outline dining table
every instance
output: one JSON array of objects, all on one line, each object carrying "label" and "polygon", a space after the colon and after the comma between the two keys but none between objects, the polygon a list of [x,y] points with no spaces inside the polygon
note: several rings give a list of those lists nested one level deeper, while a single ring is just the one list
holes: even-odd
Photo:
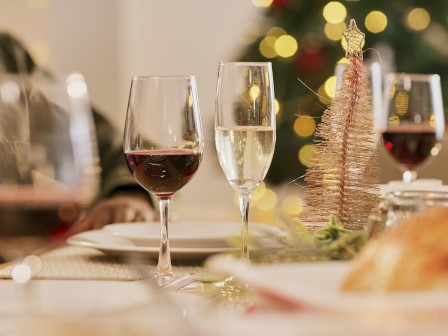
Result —
[{"label": "dining table", "polygon": [[[351,267],[351,261],[331,261],[264,264],[242,262],[238,257],[238,249],[198,254],[173,253],[172,262],[177,281],[161,289],[151,278],[157,267],[157,253],[123,253],[85,244],[73,238],[62,245],[35,254],[26,262],[9,261],[0,265],[0,336],[13,335],[170,335],[266,336],[281,332],[283,336],[304,335],[446,335],[448,331],[448,297],[446,293],[395,296],[387,294],[379,295],[349,294],[340,292],[340,284]],[[240,285],[226,289],[222,281],[230,276]]]}]

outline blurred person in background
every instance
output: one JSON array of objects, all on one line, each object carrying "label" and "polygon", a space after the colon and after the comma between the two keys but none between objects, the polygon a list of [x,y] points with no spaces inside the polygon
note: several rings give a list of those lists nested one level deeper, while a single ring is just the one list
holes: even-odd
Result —
[{"label": "blurred person in background", "polygon": [[[100,192],[97,198],[84,214],[80,215],[71,223],[56,223],[55,218],[44,218],[45,215],[33,217],[31,221],[25,220],[21,223],[16,223],[6,220],[0,220],[0,236],[11,235],[49,235],[58,240],[63,240],[68,237],[79,232],[91,229],[98,229],[108,224],[122,222],[148,221],[153,220],[154,214],[152,203],[150,196],[134,179],[127,168],[122,152],[122,133],[112,125],[99,111],[92,107],[93,117],[97,140],[101,171],[100,180]],[[39,74],[51,77],[51,73],[38,66],[34,61],[24,45],[10,33],[0,33],[0,74]],[[0,219],[5,216],[0,212]],[[0,152],[0,160],[6,160],[2,158]]]}]

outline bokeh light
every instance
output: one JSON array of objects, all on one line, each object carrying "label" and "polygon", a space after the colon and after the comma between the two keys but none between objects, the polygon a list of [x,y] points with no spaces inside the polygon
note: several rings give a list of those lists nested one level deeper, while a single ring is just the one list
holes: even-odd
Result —
[{"label": "bokeh light", "polygon": [[268,36],[279,37],[283,35],[287,35],[287,34],[286,30],[280,27],[276,26],[272,27],[267,31],[266,36]]},{"label": "bokeh light", "polygon": [[312,144],[306,144],[308,145],[304,145],[299,151],[298,155],[298,159],[301,164],[305,166],[309,166],[310,162],[311,164],[311,160],[314,150],[314,145]]},{"label": "bokeh light", "polygon": [[393,115],[388,118],[388,125],[392,127],[398,126],[400,123],[400,119],[397,115]]},{"label": "bokeh light", "polygon": [[326,23],[324,28],[324,32],[327,37],[331,40],[336,41],[341,40],[343,35],[342,36],[343,32],[347,27],[344,22],[340,22],[335,24],[331,23]]},{"label": "bokeh light", "polygon": [[11,272],[11,276],[14,281],[18,283],[25,283],[31,279],[32,272],[30,267],[28,265],[22,264],[18,264],[13,267]]},{"label": "bokeh light", "polygon": [[436,118],[434,114],[431,114],[429,121],[429,124],[431,128],[436,128]]},{"label": "bokeh light", "polygon": [[379,33],[385,30],[387,26],[388,22],[386,15],[383,12],[379,11],[372,11],[366,16],[365,21],[365,25],[367,30],[373,33]]},{"label": "bokeh light", "polygon": [[276,207],[277,203],[277,196],[275,192],[271,189],[266,189],[263,195],[256,203],[256,207],[260,210],[264,211],[268,211],[272,210]]},{"label": "bokeh light", "polygon": [[407,92],[403,91],[399,91],[396,96],[395,99],[395,104],[396,110],[398,115],[401,116],[405,115],[408,111],[409,101],[409,96]]},{"label": "bokeh light", "polygon": [[311,136],[314,132],[316,128],[316,123],[314,119],[308,115],[302,115],[297,118],[294,123],[293,127],[294,131],[298,136],[302,137],[306,137]]},{"label": "bokeh light", "polygon": [[408,27],[413,30],[418,31],[420,31],[426,29],[430,23],[430,15],[428,11],[423,8],[415,8],[409,12],[406,18],[406,22]]},{"label": "bokeh light", "polygon": [[251,99],[255,101],[259,96],[260,94],[260,87],[258,85],[254,85],[250,88],[249,92],[249,96],[250,94]]},{"label": "bokeh light", "polygon": [[281,106],[278,100],[276,98],[274,101],[275,115],[278,115],[280,113],[281,107]]},{"label": "bokeh light", "polygon": [[15,82],[11,81],[6,81],[1,85],[0,90],[0,94],[1,100],[7,103],[16,103],[20,98],[20,89],[19,85]]},{"label": "bokeh light", "polygon": [[286,213],[290,215],[299,215],[303,210],[304,203],[302,199],[299,196],[295,195],[288,195],[282,200],[281,205],[281,209]]},{"label": "bokeh light", "polygon": [[325,83],[318,88],[317,94],[318,92],[318,97],[319,101],[323,103],[323,104],[327,104],[331,103],[331,97],[330,97],[326,94],[325,87]]},{"label": "bokeh light", "polygon": [[333,98],[335,97],[336,85],[336,76],[331,76],[325,81],[324,85],[325,93],[326,93],[328,97]]},{"label": "bokeh light", "polygon": [[297,51],[299,46],[297,41],[293,36],[289,35],[283,35],[279,37],[278,37],[276,41],[275,42],[274,48],[277,54],[283,58],[287,58],[293,56]]},{"label": "bokeh light", "polygon": [[336,1],[330,1],[323,9],[323,16],[326,21],[334,24],[339,23],[344,21],[347,15],[347,11],[345,6],[341,3]]},{"label": "bokeh light", "polygon": [[252,0],[252,4],[256,7],[262,8],[266,8],[268,7],[272,4],[273,0]]},{"label": "bokeh light", "polygon": [[253,193],[251,203],[251,205],[256,203],[264,194],[267,188],[265,182],[262,181],[258,187]]},{"label": "bokeh light", "polygon": [[273,36],[266,36],[260,41],[259,48],[260,54],[266,58],[270,59],[274,58],[278,55],[274,48],[277,37]]}]

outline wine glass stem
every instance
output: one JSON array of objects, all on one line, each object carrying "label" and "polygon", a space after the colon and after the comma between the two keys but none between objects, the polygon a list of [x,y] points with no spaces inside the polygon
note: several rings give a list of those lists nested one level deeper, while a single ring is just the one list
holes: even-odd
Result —
[{"label": "wine glass stem", "polygon": [[239,195],[239,202],[242,221],[241,222],[241,260],[249,263],[249,256],[248,237],[249,239],[248,232],[248,225],[249,209],[252,193],[244,193]]},{"label": "wine glass stem", "polygon": [[159,255],[157,272],[156,277],[160,278],[163,283],[166,279],[166,283],[174,278],[174,274],[172,270],[170,253],[168,233],[168,216],[169,204],[170,198],[159,198],[160,217],[161,225],[161,237]]},{"label": "wine glass stem", "polygon": [[410,184],[415,181],[417,177],[417,173],[415,171],[411,170],[407,170],[403,172],[403,182],[406,184]]}]

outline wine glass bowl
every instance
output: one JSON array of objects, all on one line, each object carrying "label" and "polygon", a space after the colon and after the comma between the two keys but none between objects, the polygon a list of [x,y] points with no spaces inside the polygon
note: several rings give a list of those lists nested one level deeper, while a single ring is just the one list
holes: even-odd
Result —
[{"label": "wine glass bowl", "polygon": [[403,182],[408,184],[413,182],[417,176],[417,169],[439,153],[444,135],[444,129],[445,125],[442,96],[439,76],[434,74],[418,74],[396,73],[387,75],[385,79],[383,118],[381,128],[384,147],[390,156],[398,165],[403,174]]},{"label": "wine glass bowl", "polygon": [[[24,74],[14,74],[0,76],[0,237],[8,240],[9,248],[19,251],[18,257],[22,257],[41,249],[45,250],[53,246],[52,238],[58,238],[56,234],[77,220],[82,210],[88,206],[96,196],[99,188],[99,172],[97,151],[92,114],[86,83],[80,74],[74,73],[65,77]],[[3,249],[0,253],[9,253]]]},{"label": "wine glass bowl", "polygon": [[164,285],[172,281],[175,277],[171,265],[168,232],[168,206],[172,195],[190,181],[197,171],[202,160],[204,144],[196,84],[196,78],[192,76],[137,76],[132,78],[124,134],[123,150],[128,166],[134,178],[142,187],[158,198],[160,210],[161,230],[161,239],[158,266],[155,276],[159,285]]},{"label": "wine glass bowl", "polygon": [[271,62],[233,62],[219,64],[217,87],[215,123],[215,142],[219,161],[226,178],[232,187],[238,194],[242,221],[241,246],[241,258],[249,262],[248,237],[248,227],[249,205],[252,194],[259,185],[266,175],[273,157],[276,136],[275,131],[275,104],[274,89]]}]

